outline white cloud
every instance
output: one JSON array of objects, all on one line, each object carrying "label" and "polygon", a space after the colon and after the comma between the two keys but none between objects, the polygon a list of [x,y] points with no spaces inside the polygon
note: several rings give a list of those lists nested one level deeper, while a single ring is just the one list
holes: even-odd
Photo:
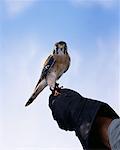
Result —
[{"label": "white cloud", "polygon": [[[7,14],[7,16],[11,17],[9,18],[14,17],[21,14],[22,13],[32,6],[34,2],[35,4],[36,0],[4,0],[4,7]],[[69,1],[75,6],[81,6],[90,7],[95,5],[99,5],[104,8],[111,8],[115,5],[117,4],[118,0],[67,0]]]},{"label": "white cloud", "polygon": [[71,3],[76,6],[80,6],[91,7],[91,6],[98,5],[104,8],[111,8],[115,5],[117,4],[118,0],[70,0]]},{"label": "white cloud", "polygon": [[22,13],[27,9],[33,4],[34,0],[6,0],[4,1],[5,9],[6,11],[8,16],[13,17],[21,13]]}]

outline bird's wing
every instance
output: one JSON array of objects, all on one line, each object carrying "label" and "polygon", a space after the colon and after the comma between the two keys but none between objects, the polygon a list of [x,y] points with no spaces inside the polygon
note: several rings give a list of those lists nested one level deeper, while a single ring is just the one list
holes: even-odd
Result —
[{"label": "bird's wing", "polygon": [[41,75],[41,76],[35,88],[33,93],[27,102],[25,106],[27,106],[31,104],[38,95],[47,85],[46,80],[45,79],[48,73],[51,69],[55,63],[56,62],[52,55],[50,55],[45,62],[44,65]]},{"label": "bird's wing", "polygon": [[46,78],[46,77],[48,73],[49,71],[50,73],[51,68],[52,68],[56,61],[53,56],[54,55],[50,55],[46,60],[44,64],[43,70],[42,71],[41,76],[35,88],[36,88],[43,79]]}]

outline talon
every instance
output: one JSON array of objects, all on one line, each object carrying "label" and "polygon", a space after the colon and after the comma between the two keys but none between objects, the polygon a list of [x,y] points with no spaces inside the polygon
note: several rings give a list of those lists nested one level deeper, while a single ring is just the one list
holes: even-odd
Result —
[{"label": "talon", "polygon": [[53,95],[56,96],[60,95],[61,93],[56,90],[55,90]]},{"label": "talon", "polygon": [[54,88],[53,90],[50,86],[50,89],[53,93],[54,90]]},{"label": "talon", "polygon": [[55,88],[59,88],[59,84],[57,83],[55,83]]},{"label": "talon", "polygon": [[53,90],[50,86],[50,90],[52,91],[52,95],[57,96],[61,94],[60,90],[62,90],[60,89],[64,87],[62,85],[60,88],[58,83],[55,83],[55,88]]}]

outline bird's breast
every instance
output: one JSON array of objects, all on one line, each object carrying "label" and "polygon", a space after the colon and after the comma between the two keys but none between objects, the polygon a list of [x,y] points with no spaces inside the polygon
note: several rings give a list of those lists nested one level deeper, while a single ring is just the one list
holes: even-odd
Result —
[{"label": "bird's breast", "polygon": [[70,59],[69,55],[55,55],[54,58],[56,61],[54,68],[53,66],[53,71],[57,74],[58,78],[60,76],[65,72],[66,68],[68,68],[70,63]]},{"label": "bird's breast", "polygon": [[67,64],[65,63],[69,62],[70,58],[69,55],[63,55],[65,54],[61,55],[54,55],[54,58],[58,64]]}]

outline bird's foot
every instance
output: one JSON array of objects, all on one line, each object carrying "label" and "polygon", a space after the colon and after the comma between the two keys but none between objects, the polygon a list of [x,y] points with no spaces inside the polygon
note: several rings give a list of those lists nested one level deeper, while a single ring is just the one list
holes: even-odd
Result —
[{"label": "bird's foot", "polygon": [[60,95],[61,93],[56,90],[55,89],[53,95],[56,96]]},{"label": "bird's foot", "polygon": [[61,94],[60,90],[64,87],[62,85],[60,88],[58,83],[56,83],[55,86],[54,90],[51,89],[52,93],[53,96],[57,96]]}]

